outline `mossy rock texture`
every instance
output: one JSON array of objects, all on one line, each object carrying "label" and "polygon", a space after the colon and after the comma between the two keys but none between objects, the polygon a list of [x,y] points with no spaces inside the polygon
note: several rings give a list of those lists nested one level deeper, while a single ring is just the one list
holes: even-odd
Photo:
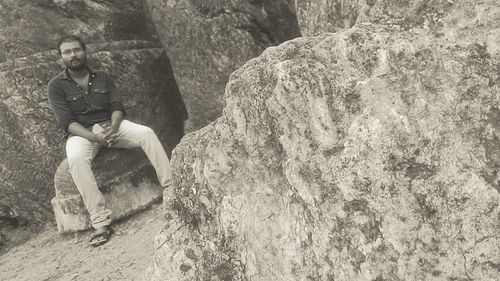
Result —
[{"label": "mossy rock texture", "polygon": [[483,45],[472,43],[466,46],[440,43],[437,37],[410,32],[394,32],[387,26],[361,24],[351,29],[316,37],[296,39],[268,49],[232,74],[225,93],[226,106],[221,117],[203,129],[185,136],[174,152],[172,159],[175,190],[165,190],[166,224],[157,237],[154,264],[148,270],[148,280],[488,280],[498,280],[500,261],[500,192],[498,172],[500,164],[500,104],[498,62]]}]

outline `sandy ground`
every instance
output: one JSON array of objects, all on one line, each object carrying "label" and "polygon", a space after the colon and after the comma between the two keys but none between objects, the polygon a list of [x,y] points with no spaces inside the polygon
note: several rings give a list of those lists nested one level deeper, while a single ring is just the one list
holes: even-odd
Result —
[{"label": "sandy ground", "polygon": [[162,211],[161,204],[155,204],[151,208],[123,221],[113,224],[115,232],[109,242],[99,247],[93,247],[88,245],[92,232],[88,231],[75,234],[60,235],[52,225],[31,240],[22,245],[15,247],[0,257],[0,281],[30,281],[75,280],[90,281],[107,280],[112,281],[143,280],[146,268],[152,264],[154,249],[153,241],[155,236],[162,226]]}]

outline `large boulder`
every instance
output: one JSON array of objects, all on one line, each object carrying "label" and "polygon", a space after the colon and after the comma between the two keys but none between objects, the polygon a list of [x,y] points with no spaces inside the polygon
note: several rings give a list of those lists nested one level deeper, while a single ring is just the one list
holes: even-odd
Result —
[{"label": "large boulder", "polygon": [[[64,147],[65,141],[62,137],[62,130],[57,127],[55,118],[48,104],[46,86],[50,78],[62,71],[62,67],[56,62],[58,55],[56,51],[49,51],[22,58],[10,60],[0,65],[0,165],[1,169],[0,192],[0,202],[13,208],[21,215],[35,222],[43,222],[52,217],[50,201],[54,194],[53,179],[57,168],[65,156]],[[108,71],[115,79],[122,93],[127,114],[127,118],[135,122],[147,125],[153,128],[169,152],[182,136],[182,125],[184,121],[177,113],[180,97],[166,53],[149,42],[139,41],[119,41],[88,46],[89,54],[89,64],[94,68]]]},{"label": "large boulder", "polygon": [[500,155],[500,104],[498,63],[484,46],[472,43],[467,46],[444,44],[435,37],[408,32],[393,33],[385,27],[360,25],[342,32],[311,38],[299,38],[271,48],[232,74],[225,95],[227,106],[215,122],[198,131],[185,136],[174,152],[173,167],[175,190],[164,194],[167,223],[157,237],[154,264],[147,271],[148,280],[463,280],[498,280],[500,261],[500,190],[499,181]]},{"label": "large boulder", "polygon": [[181,93],[185,101],[189,114],[189,119],[186,123],[186,131],[193,131],[202,127],[219,117],[224,106],[223,93],[230,74],[248,60],[260,54],[264,49],[300,35],[298,25],[292,0],[263,1],[237,0],[206,1],[192,0],[146,0],[150,15],[165,49],[171,61]]},{"label": "large boulder", "polygon": [[472,1],[448,0],[403,1],[371,0],[296,0],[297,16],[302,34],[306,36],[313,36],[328,32],[335,32],[341,29],[351,27],[356,24],[369,22],[388,25],[395,31],[417,29],[427,30],[444,41],[448,40],[457,43],[463,42],[467,44],[471,41],[478,41],[493,49],[500,55],[500,2],[496,0]]}]

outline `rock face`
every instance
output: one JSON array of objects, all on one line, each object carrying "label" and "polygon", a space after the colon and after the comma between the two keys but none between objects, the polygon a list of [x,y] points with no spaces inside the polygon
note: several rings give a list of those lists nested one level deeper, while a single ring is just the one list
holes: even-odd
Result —
[{"label": "rock face", "polygon": [[[28,57],[9,61],[0,65],[0,125],[0,162],[2,169],[0,185],[1,195],[0,202],[12,207],[21,215],[35,221],[43,221],[52,216],[50,201],[54,194],[53,177],[58,166],[65,156],[64,149],[65,141],[62,137],[62,131],[57,127],[55,118],[48,105],[46,89],[47,82],[63,69],[56,63],[57,53],[53,51],[33,55]],[[182,121],[176,113],[177,104],[171,101],[180,99],[168,60],[162,49],[156,48],[149,42],[137,41],[122,41],[89,46],[89,65],[97,69],[107,70],[116,79],[116,83],[122,90],[122,94],[129,119],[152,127],[170,152],[182,135]]]},{"label": "rock face", "polygon": [[209,1],[191,0],[146,0],[149,11],[158,33],[171,61],[181,93],[185,101],[189,114],[189,119],[186,124],[186,131],[193,131],[202,127],[219,117],[224,106],[223,93],[230,74],[248,60],[260,54],[264,49],[300,35],[293,5],[291,0],[262,1],[236,0]]},{"label": "rock face", "polygon": [[385,0],[332,0],[334,1],[322,0],[317,1],[309,0],[297,0],[297,13],[301,30],[305,36],[310,36],[317,35],[326,32],[335,32],[340,29],[349,28],[356,24],[369,22],[390,25],[406,29],[419,26],[429,28],[435,28],[440,25],[444,14],[448,13],[453,7],[461,4],[454,4],[455,1],[442,1],[438,0],[422,1],[407,1],[393,2]]},{"label": "rock face", "polygon": [[500,44],[500,6],[500,2],[495,0],[473,1],[440,0],[418,1],[359,0],[296,0],[297,14],[302,34],[306,36],[312,36],[321,34],[325,32],[335,32],[340,29],[352,27],[356,24],[369,22],[391,26],[396,31],[400,30],[419,29],[427,30],[444,41],[463,42],[478,41],[497,49]]},{"label": "rock face", "polygon": [[147,271],[149,280],[459,280],[497,280],[500,263],[500,188],[499,183],[500,151],[500,106],[498,62],[484,46],[473,43],[467,46],[440,44],[436,37],[407,32],[393,33],[382,26],[362,25],[342,32],[311,38],[296,39],[267,50],[232,74],[225,95],[227,105],[221,118],[197,132],[186,135],[173,154],[175,192],[164,194],[167,223],[157,237],[154,265]]},{"label": "rock face", "polygon": [[41,0],[37,1],[25,0],[0,0],[0,42],[0,62],[10,59],[22,57],[43,51],[54,49],[58,38],[65,34],[78,34],[89,43],[96,43],[123,40],[138,40],[155,41],[155,35],[152,25],[144,11],[142,1],[124,0],[99,1],[95,0]]}]

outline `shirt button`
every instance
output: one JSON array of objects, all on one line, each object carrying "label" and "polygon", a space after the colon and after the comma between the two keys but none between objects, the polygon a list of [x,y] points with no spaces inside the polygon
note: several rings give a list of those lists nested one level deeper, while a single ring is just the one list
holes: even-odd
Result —
[{"label": "shirt button", "polygon": [[89,85],[92,85],[91,81],[90,83],[89,81]]}]

